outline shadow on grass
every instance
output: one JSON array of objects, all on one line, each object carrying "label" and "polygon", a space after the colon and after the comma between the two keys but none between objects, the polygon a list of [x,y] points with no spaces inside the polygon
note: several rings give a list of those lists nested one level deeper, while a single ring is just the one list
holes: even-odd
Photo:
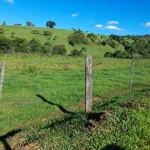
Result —
[{"label": "shadow on grass", "polygon": [[16,136],[14,135],[22,131],[21,129],[16,129],[18,130],[13,130],[2,136],[0,136],[0,140],[3,144],[5,148],[5,150],[12,150],[6,139],[10,137]]},{"label": "shadow on grass", "polygon": [[[95,113],[91,112],[92,113],[80,112],[71,112],[67,110],[62,106],[58,104],[52,102],[46,99],[42,96],[38,94],[35,95],[40,98],[42,101],[47,103],[51,105],[57,106],[63,113],[68,114],[70,115],[68,116],[66,116],[59,120],[58,118],[58,121],[55,117],[56,121],[52,123],[45,127],[46,128],[53,128],[56,124],[56,126],[58,125],[62,125],[68,122],[72,122],[78,118],[79,118],[79,122],[82,123],[79,125],[86,127],[94,127],[93,124],[89,123],[90,120],[91,122],[91,120],[97,123],[101,123],[106,120],[108,116],[109,116],[111,115],[107,112],[106,111],[102,112]],[[116,101],[114,100],[113,100],[109,103],[113,103]],[[103,105],[108,105],[108,102],[105,104]]]},{"label": "shadow on grass", "polygon": [[58,104],[52,102],[46,99],[42,96],[38,94],[35,95],[40,98],[42,101],[47,103],[51,105],[57,106],[63,113],[72,114],[76,114],[73,112],[71,112],[67,110],[62,106]]},{"label": "shadow on grass", "polygon": [[110,145],[107,145],[103,148],[100,150],[126,150],[120,146],[112,144],[108,144]]}]

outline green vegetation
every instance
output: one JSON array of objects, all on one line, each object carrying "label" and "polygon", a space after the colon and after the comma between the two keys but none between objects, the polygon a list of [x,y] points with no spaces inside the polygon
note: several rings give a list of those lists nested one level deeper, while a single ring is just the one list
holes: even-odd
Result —
[{"label": "green vegetation", "polygon": [[125,58],[129,58],[129,55],[131,58],[133,54],[138,54],[142,57],[145,58],[149,58],[150,56],[150,35],[138,36],[123,36],[111,35],[108,37],[110,38],[105,41],[102,41],[103,46],[104,45],[108,44],[112,47],[115,48],[115,42],[113,40],[117,41],[118,42],[123,45],[126,52],[126,53],[120,51],[122,50],[118,50],[116,55],[116,50],[114,54],[111,54],[106,52],[105,55],[107,57],[111,56],[110,57],[114,56],[112,57]]},{"label": "green vegetation", "polygon": [[[36,149],[36,145],[45,149],[75,149],[73,148],[79,149],[84,148],[99,149],[103,148],[107,145],[116,145],[121,146],[127,149],[149,149],[150,140],[148,128],[150,124],[149,115],[150,115],[149,110],[150,105],[149,100],[149,82],[147,75],[150,73],[149,68],[150,61],[147,59],[136,60],[135,64],[133,84],[133,93],[129,94],[129,86],[131,61],[127,59],[113,59],[109,58],[93,57],[93,98],[94,104],[92,113],[107,112],[108,116],[102,121],[95,122],[93,119],[89,119],[87,115],[84,112],[84,103],[85,73],[84,69],[85,57],[78,57],[74,58],[66,56],[45,56],[33,55],[29,54],[16,54],[12,55],[8,54],[2,54],[0,57],[0,64],[4,59],[7,63],[4,81],[2,99],[0,107],[0,136],[2,141],[5,139],[13,148],[22,147],[33,144]],[[16,133],[15,137],[13,137],[8,133],[11,132]],[[0,145],[0,149],[2,149],[3,141]]]},{"label": "green vegetation", "polygon": [[46,26],[50,28],[55,28],[53,27],[57,24],[53,21],[47,21],[46,24]]},{"label": "green vegetation", "polygon": [[84,44],[88,44],[88,42],[84,33],[80,30],[76,30],[76,32],[75,30],[73,34],[69,35],[68,40],[69,44],[73,46],[75,46],[77,44],[82,44],[80,43]]},{"label": "green vegetation", "polygon": [[[133,36],[120,37],[115,35],[106,36],[100,35],[95,35],[92,33],[87,34],[79,30],[70,31],[66,30],[27,27],[9,26],[2,26],[4,32],[0,38],[0,64],[6,60],[6,66],[2,97],[0,104],[0,149],[41,149],[72,150],[76,149],[91,150],[125,149],[130,150],[150,150],[150,144],[149,130],[150,122],[150,82],[148,76],[150,73],[150,59],[142,59],[149,57],[149,35],[135,37]],[[93,108],[91,113],[85,115],[85,54],[91,54],[93,58]],[[140,59],[135,59],[134,72],[132,88],[132,93],[129,93],[129,87],[131,72],[132,60],[123,58],[130,58],[134,53],[141,56]],[[138,47],[145,48],[145,51],[139,51]],[[45,31],[51,35],[42,35]],[[78,41],[81,35],[83,42]],[[69,40],[72,41],[74,46],[70,45]],[[133,51],[133,47],[138,49],[137,51]],[[139,45],[135,43],[138,41]]]}]

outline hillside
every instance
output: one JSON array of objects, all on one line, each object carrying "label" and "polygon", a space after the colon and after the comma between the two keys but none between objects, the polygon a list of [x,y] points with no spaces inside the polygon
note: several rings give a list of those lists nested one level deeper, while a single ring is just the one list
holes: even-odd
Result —
[{"label": "hillside", "polygon": [[[71,30],[67,30],[51,28],[47,28],[31,27],[13,26],[0,26],[0,28],[3,28],[4,30],[4,34],[0,34],[12,40],[14,40],[11,38],[11,34],[14,33],[14,37],[24,38],[29,41],[33,39],[34,38],[40,42],[42,44],[43,44],[48,41],[52,44],[52,46],[56,45],[57,44],[61,44],[65,45],[68,54],[70,54],[71,50],[76,49],[80,50],[83,47],[87,48],[85,54],[91,54],[97,56],[97,55],[102,56],[104,56],[104,54],[106,51],[113,52],[117,49],[120,48],[118,49],[124,50],[124,48],[121,44],[117,44],[115,49],[108,45],[103,46],[100,42],[107,39],[109,37],[102,35],[96,35],[97,37],[98,38],[94,41],[88,39],[88,44],[78,44],[74,46],[71,46],[68,42],[68,41],[67,37],[75,31]],[[46,37],[43,35],[43,31],[48,31],[52,32],[52,35],[50,37]],[[38,30],[39,32],[39,34],[34,34],[30,33],[34,30]],[[83,33],[87,36],[89,34],[87,33]]]}]

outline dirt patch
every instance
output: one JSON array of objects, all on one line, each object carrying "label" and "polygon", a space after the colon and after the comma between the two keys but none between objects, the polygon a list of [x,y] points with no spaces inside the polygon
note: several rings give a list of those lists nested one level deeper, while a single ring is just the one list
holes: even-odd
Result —
[{"label": "dirt patch", "polygon": [[113,114],[108,113],[110,112],[105,111],[104,112],[94,113],[89,113],[87,116],[87,121],[88,121],[85,125],[86,128],[89,127],[87,128],[91,127],[89,128],[94,127],[95,128],[96,127],[103,122],[107,120],[108,117],[112,115]]},{"label": "dirt patch", "polygon": [[18,148],[13,148],[13,150],[43,150],[45,149],[39,148],[39,146],[35,143],[31,143],[29,144],[25,144],[22,146]]}]

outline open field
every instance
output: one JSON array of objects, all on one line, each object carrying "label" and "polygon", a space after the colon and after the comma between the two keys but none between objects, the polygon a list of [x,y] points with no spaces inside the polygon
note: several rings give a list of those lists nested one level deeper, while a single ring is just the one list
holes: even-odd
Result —
[{"label": "open field", "polygon": [[[7,146],[13,149],[20,147],[30,147],[37,149],[61,149],[90,149],[95,150],[104,148],[107,144],[116,147],[119,145],[128,150],[133,149],[146,150],[150,149],[150,131],[148,127],[150,126],[150,80],[149,76],[150,72],[150,59],[139,59],[135,61],[133,85],[133,93],[129,93],[129,87],[131,67],[131,60],[127,59],[120,59],[104,58],[100,56],[93,55],[93,98],[94,104],[93,109],[93,113],[108,112],[108,117],[107,121],[98,122],[95,126],[92,119],[88,120],[87,116],[84,112],[85,86],[85,57],[78,57],[74,58],[67,56],[44,56],[25,54],[16,55],[0,55],[0,64],[4,61],[6,61],[5,77],[4,81],[2,99],[0,102],[0,149]],[[85,128],[86,122],[92,125],[92,129]]]}]

